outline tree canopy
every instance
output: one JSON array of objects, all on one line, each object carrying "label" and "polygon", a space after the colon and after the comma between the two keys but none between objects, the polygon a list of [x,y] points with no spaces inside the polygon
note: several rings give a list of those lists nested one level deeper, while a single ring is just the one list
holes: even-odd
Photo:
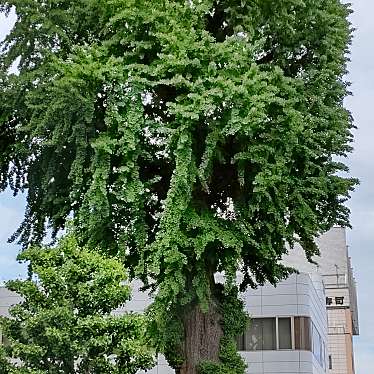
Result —
[{"label": "tree canopy", "polygon": [[10,318],[0,317],[0,327],[7,340],[0,365],[2,373],[33,374],[81,373],[136,374],[139,370],[153,367],[153,353],[147,346],[145,335],[145,321],[143,316],[134,313],[112,314],[115,309],[123,306],[130,298],[131,290],[122,263],[113,258],[106,258],[99,254],[79,247],[74,238],[70,236],[60,241],[56,247],[30,248],[19,255],[19,260],[28,261],[31,269],[30,279],[9,281],[5,286],[22,297],[22,302],[10,308]]},{"label": "tree canopy", "polygon": [[[24,247],[41,241],[48,226],[57,234],[72,214],[81,243],[104,248],[121,257],[132,273],[158,289],[157,299],[167,312],[173,305],[201,304],[206,310],[215,292],[213,274],[223,271],[229,285],[235,283],[236,270],[242,271],[241,289],[268,281],[275,283],[293,271],[279,263],[289,244],[301,243],[308,259],[319,252],[313,238],[335,225],[348,225],[348,210],[344,204],[356,181],[341,175],[347,166],[335,159],[350,152],[352,118],[343,105],[348,86],[344,79],[350,35],[349,7],[338,0],[237,1],[233,0],[135,0],[42,0],[0,0],[0,9],[7,12],[14,6],[17,16],[16,24],[3,43],[0,62],[0,189],[12,188],[15,193],[27,190],[27,205],[24,222],[14,236]],[[9,69],[16,61],[18,74],[10,74]]]}]

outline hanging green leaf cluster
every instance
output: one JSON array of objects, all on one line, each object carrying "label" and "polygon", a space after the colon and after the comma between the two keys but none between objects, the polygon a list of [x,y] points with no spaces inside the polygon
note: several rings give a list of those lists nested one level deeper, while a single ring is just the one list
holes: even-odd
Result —
[{"label": "hanging green leaf cluster", "polygon": [[135,374],[141,369],[147,369],[153,366],[153,353],[147,346],[145,335],[145,321],[143,316],[133,313],[115,315],[111,312],[129,300],[131,291],[122,263],[113,258],[107,258],[97,253],[79,247],[74,237],[70,235],[60,241],[56,247],[52,248],[45,247],[41,248],[35,247],[26,250],[19,256],[19,260],[29,261],[31,271],[29,280],[16,280],[7,282],[7,288],[22,297],[22,302],[10,308],[10,318],[1,316],[0,327],[8,342],[0,353],[0,363],[1,373],[33,374],[70,373],[90,373]]},{"label": "hanging green leaf cluster", "polygon": [[[213,274],[224,271],[228,284],[235,282],[236,271],[242,271],[241,289],[268,281],[275,283],[293,271],[281,265],[280,261],[289,244],[301,243],[308,259],[319,252],[313,238],[335,225],[348,225],[348,210],[344,204],[357,181],[341,176],[347,167],[336,160],[336,156],[346,156],[350,150],[352,119],[342,102],[347,94],[346,72],[347,48],[350,41],[349,7],[338,0],[159,0],[150,2],[143,0],[42,0],[0,0],[0,9],[7,12],[14,6],[17,16],[16,24],[2,45],[0,64],[0,189],[11,188],[16,193],[27,189],[27,205],[24,222],[13,237],[25,246],[41,241],[48,226],[56,234],[73,215],[81,243],[107,248],[109,252],[120,256],[131,271],[158,290],[157,299],[166,314],[176,306],[199,303],[207,310],[214,287]],[[18,74],[10,74],[9,69],[16,61]]]}]

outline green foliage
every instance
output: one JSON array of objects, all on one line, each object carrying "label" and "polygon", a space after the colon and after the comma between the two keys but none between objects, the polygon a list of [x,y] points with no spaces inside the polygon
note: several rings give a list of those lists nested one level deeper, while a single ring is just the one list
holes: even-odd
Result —
[{"label": "green foliage", "polygon": [[0,348],[0,372],[6,374],[10,373],[11,367],[11,366],[8,360],[7,359],[6,354],[3,347],[1,345]]},{"label": "green foliage", "polygon": [[[62,0],[0,0],[0,10],[7,11],[14,5],[17,15],[16,25],[3,43],[0,56],[0,189],[10,188],[16,193],[27,189],[27,205],[24,222],[13,237],[25,247],[41,241],[48,225],[56,235],[73,213],[79,242],[119,256],[130,270],[130,276],[138,276],[149,286],[157,290],[158,326],[163,326],[168,313],[190,304],[199,303],[206,309],[215,290],[212,274],[223,271],[229,288],[236,284],[236,270],[243,272],[241,290],[268,281],[274,284],[293,271],[279,263],[289,244],[301,243],[309,260],[319,252],[313,238],[335,225],[349,225],[347,208],[344,204],[357,181],[343,176],[346,165],[335,161],[337,156],[345,157],[350,151],[352,118],[343,105],[348,85],[345,81],[347,48],[350,41],[349,6],[338,0],[235,1],[231,0],[171,0],[150,2],[143,0]],[[7,71],[19,56],[19,75]]]},{"label": "green foliage", "polygon": [[152,346],[156,348],[156,350],[164,354],[169,364],[173,368],[177,368],[181,366],[185,358],[183,356],[183,348],[182,348],[184,336],[184,330],[182,318],[185,312],[183,306],[171,305],[165,308],[165,305],[156,301],[150,306],[146,312],[147,326],[147,334],[149,339],[152,343]]},{"label": "green foliage", "polygon": [[[114,309],[123,305],[130,297],[130,287],[125,284],[127,277],[119,260],[106,258],[99,254],[78,246],[76,240],[71,235],[59,241],[57,247],[33,247],[19,255],[19,260],[28,261],[32,270],[32,278],[28,280],[16,280],[7,282],[7,287],[21,296],[23,301],[10,309],[10,318],[1,318],[1,329],[9,341],[0,354],[0,366],[4,373],[32,374],[55,373],[135,373],[140,369],[151,368],[153,360],[151,351],[146,348],[144,317],[132,313],[116,316],[110,314]],[[10,365],[6,358],[21,360],[23,366]]]}]

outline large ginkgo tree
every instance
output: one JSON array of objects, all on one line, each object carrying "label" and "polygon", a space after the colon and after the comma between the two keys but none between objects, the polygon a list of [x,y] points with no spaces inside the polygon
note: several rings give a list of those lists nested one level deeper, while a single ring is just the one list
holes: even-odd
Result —
[{"label": "large ginkgo tree", "polygon": [[[72,216],[81,244],[93,248],[107,248],[108,253],[120,256],[133,277],[140,278],[155,294],[155,302],[147,314],[151,322],[149,330],[155,343],[178,373],[243,373],[244,365],[236,354],[234,338],[245,326],[246,319],[236,295],[238,291],[268,281],[274,284],[292,271],[279,263],[289,244],[301,243],[308,259],[319,252],[313,239],[335,225],[348,225],[348,209],[343,205],[356,181],[344,176],[347,167],[338,161],[350,151],[352,118],[342,104],[348,89],[344,79],[350,38],[349,7],[338,0],[39,0],[0,0],[1,12],[15,10],[17,19],[13,29],[2,44],[0,58],[0,188],[28,194],[25,219],[13,238],[26,247],[42,240],[48,227],[56,235]],[[224,285],[217,280],[216,273],[224,274]]]}]

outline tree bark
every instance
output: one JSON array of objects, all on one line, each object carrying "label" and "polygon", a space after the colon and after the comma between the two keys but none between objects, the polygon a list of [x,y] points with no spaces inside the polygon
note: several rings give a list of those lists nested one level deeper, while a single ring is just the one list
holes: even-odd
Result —
[{"label": "tree bark", "polygon": [[208,312],[204,313],[198,305],[187,312],[183,322],[184,324],[185,339],[183,349],[185,360],[183,364],[176,372],[178,374],[197,374],[198,365],[204,361],[208,361],[219,362],[219,354],[221,337],[223,336],[221,321],[222,317],[219,312],[217,306],[211,303]]}]

